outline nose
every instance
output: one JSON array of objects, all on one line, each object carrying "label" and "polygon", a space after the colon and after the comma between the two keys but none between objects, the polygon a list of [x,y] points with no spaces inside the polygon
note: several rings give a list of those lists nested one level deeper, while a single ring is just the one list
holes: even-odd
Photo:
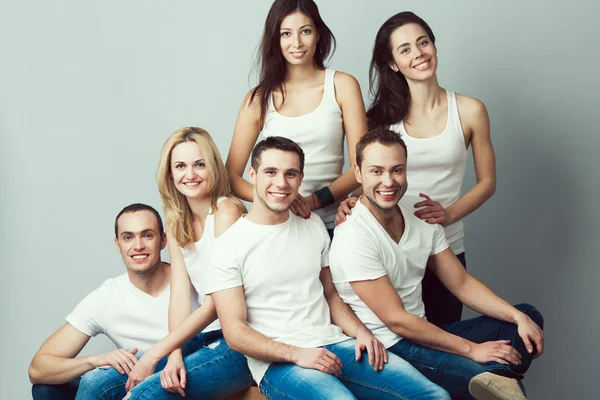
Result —
[{"label": "nose", "polygon": [[139,250],[143,249],[145,246],[143,242],[143,240],[141,236],[139,236],[134,239],[134,249]]},{"label": "nose", "polygon": [[195,175],[195,173],[192,166],[189,166],[186,170],[186,175],[185,175],[187,179],[193,179]]},{"label": "nose", "polygon": [[392,177],[390,173],[386,173],[382,175],[382,184],[388,187],[392,186]]},{"label": "nose", "polygon": [[284,188],[287,186],[287,182],[286,178],[284,174],[278,174],[275,179],[275,185],[279,188]]},{"label": "nose", "polygon": [[414,53],[417,57],[418,58],[422,56],[423,55],[422,48],[418,45],[417,45],[414,51]]},{"label": "nose", "polygon": [[299,34],[295,34],[293,40],[293,44],[295,48],[299,48],[303,45],[302,44],[301,38]]}]

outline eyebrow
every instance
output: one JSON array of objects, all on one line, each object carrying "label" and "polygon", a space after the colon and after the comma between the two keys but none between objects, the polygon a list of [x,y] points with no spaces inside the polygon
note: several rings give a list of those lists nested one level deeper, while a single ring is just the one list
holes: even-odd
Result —
[{"label": "eyebrow", "polygon": [[[401,48],[402,47],[410,45],[410,43],[409,42],[405,42],[397,47],[397,50]],[[424,38],[428,38],[428,36],[426,35],[422,35],[416,39],[416,42],[418,42],[422,39]]]},{"label": "eyebrow", "polygon": [[[155,233],[155,230],[151,228],[150,228],[143,230],[138,233],[142,234],[150,232],[151,233]],[[136,232],[127,231],[120,233],[120,236],[130,235],[134,235]]]},{"label": "eyebrow", "polygon": [[[377,165],[368,165],[367,168],[374,168],[385,169],[385,167]],[[402,163],[403,164],[398,164],[391,167],[390,169],[393,169],[399,167],[404,167],[407,165]]]},{"label": "eyebrow", "polygon": [[[172,163],[173,165],[179,163],[184,163],[185,165],[185,161],[173,161]],[[194,163],[204,161],[206,160],[202,158],[201,159],[195,160]]]},{"label": "eyebrow", "polygon": [[[302,29],[308,27],[314,28],[312,24],[306,24],[302,26],[298,29]],[[292,28],[288,28],[282,27],[281,26],[280,31],[283,30],[292,30]]]},{"label": "eyebrow", "polygon": [[[287,169],[283,171],[285,173],[292,172],[300,174],[300,173],[299,169],[293,168],[289,169]],[[261,170],[266,171],[279,171],[279,169],[275,167],[265,167]]]}]

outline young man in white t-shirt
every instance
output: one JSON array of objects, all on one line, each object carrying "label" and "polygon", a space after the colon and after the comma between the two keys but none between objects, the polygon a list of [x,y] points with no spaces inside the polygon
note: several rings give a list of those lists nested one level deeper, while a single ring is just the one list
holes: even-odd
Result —
[{"label": "young man in white t-shirt", "polygon": [[249,368],[262,393],[272,399],[289,398],[352,399],[358,398],[381,399],[449,399],[448,394],[399,357],[385,352],[382,345],[339,297],[332,282],[328,266],[329,235],[322,221],[313,213],[306,220],[291,213],[290,205],[304,201],[297,193],[303,178],[304,153],[292,140],[274,136],[259,142],[252,152],[249,176],[254,185],[254,203],[251,211],[236,222],[216,241],[210,263],[211,273],[208,293],[212,293],[225,337],[231,348],[247,356]]},{"label": "young man in white t-shirt", "polygon": [[[544,345],[543,318],[533,306],[524,304],[513,307],[507,303],[467,272],[449,248],[442,227],[419,219],[399,201],[407,189],[406,170],[407,153],[405,144],[397,133],[383,129],[375,129],[364,136],[357,145],[357,155],[354,170],[357,181],[362,184],[362,195],[346,221],[336,228],[330,255],[332,277],[339,294],[390,352],[398,355],[412,364],[427,377],[447,390],[453,398],[500,399],[526,399],[517,380],[521,379],[534,358],[542,354]],[[430,269],[459,300],[484,316],[439,327],[427,322],[421,294],[421,284],[426,268]]]},{"label": "young man in white t-shirt", "polygon": [[[67,322],[46,340],[34,357],[29,368],[29,379],[33,384],[33,399],[73,399],[77,392],[77,399],[120,399],[126,395],[125,384],[129,373],[138,360],[136,356],[142,354],[156,342],[168,334],[168,319],[170,265],[161,261],[160,253],[167,243],[160,216],[154,208],[143,204],[131,204],[118,214],[115,221],[115,244],[126,266],[126,273],[108,280],[82,300],[66,318]],[[100,333],[107,335],[118,349],[107,353],[84,357],[76,357],[90,339]],[[189,354],[198,346],[191,340],[184,351]],[[163,368],[166,360],[158,365],[157,369]]]}]

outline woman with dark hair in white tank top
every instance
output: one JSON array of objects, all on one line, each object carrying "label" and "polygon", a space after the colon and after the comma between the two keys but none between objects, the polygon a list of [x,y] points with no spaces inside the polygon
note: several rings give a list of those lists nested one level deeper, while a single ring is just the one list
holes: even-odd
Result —
[{"label": "woman with dark hair in white tank top", "polygon": [[260,68],[260,83],[246,95],[240,110],[226,164],[234,194],[243,200],[253,201],[253,186],[242,177],[252,149],[261,132],[263,137],[283,136],[293,140],[301,146],[306,155],[305,173],[300,191],[291,208],[293,213],[307,218],[313,210],[321,217],[331,234],[339,202],[358,186],[351,169],[343,173],[344,157],[344,134],[347,140],[350,163],[354,162],[356,143],[367,130],[365,111],[359,84],[351,75],[325,68],[324,63],[335,49],[335,37],[322,20],[316,5],[312,0],[276,0],[271,7],[266,20],[258,57]]},{"label": "woman with dark hair in white tank top", "polygon": [[[452,250],[466,267],[462,219],[474,211],[493,195],[496,187],[495,157],[490,135],[489,118],[484,104],[476,99],[448,91],[439,86],[436,72],[438,61],[434,35],[427,23],[412,12],[401,12],[388,19],[379,30],[376,37],[370,69],[370,86],[375,99],[367,114],[370,126],[383,126],[400,133],[408,148],[407,169],[408,190],[401,202],[409,202],[417,209],[415,215],[431,224],[442,224],[445,228],[446,236]],[[462,305],[431,272],[427,271],[423,281],[423,296],[428,320],[439,326],[461,320]],[[460,197],[469,146],[472,148],[477,182],[470,190]],[[349,199],[341,205],[337,220],[341,222],[354,204],[355,199]]]}]

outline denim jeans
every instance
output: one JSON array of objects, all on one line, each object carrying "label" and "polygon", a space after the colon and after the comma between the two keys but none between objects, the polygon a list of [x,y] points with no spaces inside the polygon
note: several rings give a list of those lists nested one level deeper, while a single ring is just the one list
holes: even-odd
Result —
[{"label": "denim jeans", "polygon": [[63,384],[55,385],[37,384],[32,386],[32,396],[33,400],[71,400],[75,399],[81,377],[74,380]]},{"label": "denim jeans", "polygon": [[[516,325],[484,316],[458,322],[441,327],[446,331],[476,343],[501,340],[510,340],[512,345],[522,356],[520,365],[508,364],[502,364],[495,362],[479,363],[465,357],[428,348],[415,343],[407,339],[401,340],[387,350],[397,355],[409,362],[433,382],[447,390],[454,399],[473,399],[468,390],[469,381],[475,376],[486,371],[497,371],[503,375],[521,379],[531,364],[533,356],[526,351],[523,341],[518,334]],[[543,318],[540,312],[534,307],[528,304],[519,304],[514,307],[526,314],[543,329]]]},{"label": "denim jeans", "polygon": [[337,400],[350,399],[395,399],[450,400],[447,392],[431,382],[408,363],[393,354],[388,354],[389,360],[382,371],[376,372],[368,362],[368,357],[365,352],[360,362],[355,362],[355,340],[351,339],[340,343],[322,346],[338,356],[343,365],[340,378],[312,369],[306,369],[290,363],[272,363],[260,383],[260,390],[269,399],[333,399]]},{"label": "denim jeans", "polygon": [[[220,330],[205,334],[197,350],[183,359],[186,367],[186,378],[187,382],[185,390],[186,399],[221,399],[232,395],[251,386],[252,380],[245,356],[232,350],[227,344]],[[168,392],[162,388],[159,373],[155,373],[131,390],[129,400],[140,399],[181,399],[181,395]]]},{"label": "denim jeans", "polygon": [[[425,307],[425,312],[428,321],[439,327],[457,322],[461,320],[463,305],[461,301],[452,294],[431,270],[427,267],[422,283],[422,296]],[[466,269],[466,260],[465,253],[463,252],[456,256]]]}]

